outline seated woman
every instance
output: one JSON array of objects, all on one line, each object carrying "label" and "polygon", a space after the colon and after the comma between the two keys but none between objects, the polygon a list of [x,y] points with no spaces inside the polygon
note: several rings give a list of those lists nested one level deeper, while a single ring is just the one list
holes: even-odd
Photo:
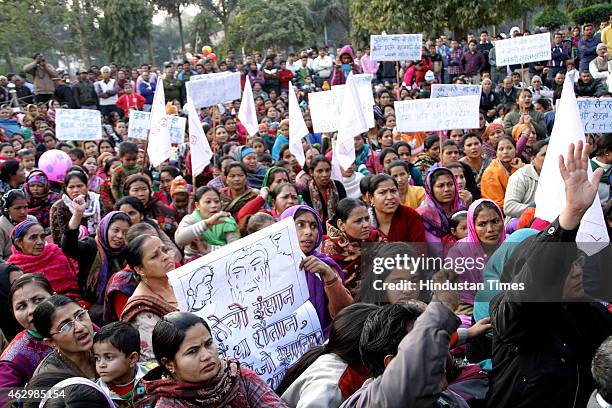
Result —
[{"label": "seated woman", "polygon": [[[97,305],[103,305],[106,286],[110,277],[125,266],[125,236],[131,225],[131,220],[127,214],[119,211],[113,211],[107,214],[101,221],[97,229],[95,238],[90,237],[80,240],[78,238],[78,227],[86,205],[83,196],[78,196],[74,200],[72,205],[75,211],[63,236],[62,249],[65,255],[79,262],[81,287],[86,288],[86,298]],[[91,315],[97,323],[101,310],[98,310],[96,314]]]},{"label": "seated woman", "polygon": [[[25,173],[23,167],[18,160],[11,158],[7,160],[0,164],[0,194],[4,194],[13,189],[21,189],[25,180]],[[13,152],[13,158],[14,156],[14,150]]]},{"label": "seated woman", "polygon": [[385,173],[389,174],[389,170],[388,167],[392,162],[397,161],[399,160],[399,156],[396,151],[396,150],[390,147],[382,149],[382,150],[379,155],[379,159],[380,163],[383,167]]},{"label": "seated woman", "polygon": [[56,244],[45,242],[45,233],[43,227],[36,221],[26,220],[16,226],[13,230],[11,238],[13,245],[13,254],[7,259],[7,263],[17,265],[26,273],[42,273],[46,279],[50,282],[54,292],[63,294],[78,300],[83,299],[77,278],[79,271],[77,262],[67,257]]},{"label": "seated woman", "polygon": [[504,136],[498,141],[496,146],[497,158],[488,166],[483,175],[481,182],[481,187],[482,197],[492,200],[503,209],[504,198],[509,178],[513,173],[524,165],[522,161],[516,157],[516,150],[514,140],[508,136]]},{"label": "seated woman", "polygon": [[31,381],[35,381],[38,375],[43,375],[52,371],[59,371],[68,372],[74,377],[82,377],[92,380],[96,379],[95,361],[92,353],[94,329],[87,310],[82,308],[75,300],[59,294],[55,294],[37,305],[32,315],[32,323],[47,344],[54,350],[42,360],[33,374]]},{"label": "seated woman", "polygon": [[266,171],[263,182],[262,187],[259,192],[259,195],[250,201],[237,213],[236,218],[238,222],[248,215],[252,215],[261,210],[265,211],[269,213],[272,208],[271,203],[270,194],[280,183],[289,183],[289,173],[285,168],[273,166]]},{"label": "seated woman", "polygon": [[286,405],[255,372],[243,367],[232,357],[220,358],[217,348],[214,343],[209,325],[202,318],[187,312],[174,312],[161,317],[153,330],[152,337],[154,354],[159,366],[148,373],[143,379],[146,394],[152,396],[154,407],[250,407],[254,408],[275,407],[286,407]]},{"label": "seated woman", "polygon": [[72,205],[74,199],[80,195],[84,196],[86,201],[86,207],[81,218],[80,223],[82,232],[78,234],[82,236],[94,236],[98,225],[106,213],[106,209],[103,205],[99,194],[89,191],[87,186],[88,180],[86,174],[78,168],[73,167],[69,170],[64,179],[62,198],[51,207],[50,216],[50,224],[54,243],[60,245],[62,241],[62,235],[67,229],[68,224],[74,212]]},{"label": "seated woman", "polygon": [[414,164],[420,171],[424,180],[426,174],[430,167],[436,163],[440,160],[440,137],[436,135],[430,135],[425,138],[424,143],[424,150],[420,153],[417,156]]},{"label": "seated woman", "polygon": [[539,177],[547,151],[548,143],[547,139],[537,142],[533,145],[531,163],[520,168],[509,178],[504,198],[504,211],[507,217],[514,218],[520,217],[523,212],[530,204],[535,202],[535,194],[537,189]]},{"label": "seated woman", "polygon": [[515,126],[522,124],[532,124],[534,127],[537,134],[537,139],[545,139],[547,134],[544,114],[536,110],[535,109],[532,102],[533,98],[532,92],[525,88],[519,91],[516,100],[518,109],[510,112],[504,116],[504,129],[507,136],[511,136]]},{"label": "seated woman", "polygon": [[[196,207],[194,211],[183,218],[177,230],[175,237],[175,241],[180,248],[184,248],[186,260],[194,259],[194,257],[203,255],[229,243],[238,240],[240,236],[237,223],[228,212],[221,211],[221,198],[219,193],[214,187],[202,186],[196,192],[195,198],[196,202]],[[201,244],[208,250],[202,254]]]},{"label": "seated woman", "polygon": [[[245,206],[237,215],[238,220],[242,225],[247,217],[258,212],[262,212],[272,215],[274,219],[278,219],[284,210],[294,205],[297,205],[299,201],[299,197],[298,192],[294,184],[287,182],[277,183],[273,189],[263,188],[258,197]],[[269,202],[271,203],[270,210],[257,208],[258,203]]]},{"label": "seated woman", "polygon": [[[49,281],[40,274],[31,273],[23,275],[16,279],[11,286],[9,294],[9,300],[15,319],[25,329],[15,336],[9,345],[0,356],[0,388],[22,387],[29,382],[36,368],[46,355],[52,351],[51,347],[43,342],[43,338],[32,323],[31,317],[34,310],[38,304],[47,299],[54,293]],[[2,400],[7,396],[0,395],[0,405],[4,406],[6,401]]]},{"label": "seated woman", "polygon": [[450,218],[454,212],[464,207],[465,205],[459,196],[459,192],[455,178],[450,170],[444,167],[439,167],[428,174],[425,184],[426,197],[422,205],[416,209],[417,213],[421,216],[425,229],[425,235],[426,241],[430,244],[429,248],[431,253],[443,254],[443,249],[441,244],[446,241],[451,234],[450,227]]},{"label": "seated woman", "polygon": [[346,192],[343,186],[339,181],[331,179],[331,163],[323,156],[318,156],[313,159],[311,174],[313,178],[305,189],[301,193],[305,204],[317,211],[318,216],[322,219],[324,223],[334,215],[339,201],[346,197]]},{"label": "seated woman", "polygon": [[399,157],[399,160],[403,161],[407,164],[409,168],[408,172],[415,186],[423,186],[424,181],[421,174],[419,170],[412,162],[412,150],[411,146],[407,143],[403,141],[393,143],[393,147],[396,151]]},{"label": "seated woman", "polygon": [[156,221],[160,227],[169,237],[173,237],[177,227],[175,216],[175,212],[158,199],[153,196],[151,181],[149,177],[142,174],[133,174],[127,178],[124,184],[124,196],[132,196],[137,198],[141,201],[145,208],[147,218],[151,219]]},{"label": "seated woman", "polygon": [[363,242],[376,242],[387,241],[377,228],[371,228],[367,206],[362,200],[346,198],[339,202],[337,211],[333,218],[327,224],[327,234],[324,238],[322,252],[330,256],[344,270],[344,284],[350,291],[354,297],[358,292],[362,277],[361,270],[361,247]]},{"label": "seated woman", "polygon": [[420,205],[425,197],[425,188],[415,185],[411,185],[411,178],[410,169],[408,165],[405,161],[397,160],[392,162],[388,166],[388,174],[392,176],[397,182],[400,195],[400,202],[406,206],[415,209]]},{"label": "seated woman", "polygon": [[465,156],[459,160],[461,163],[469,165],[474,174],[475,182],[478,188],[480,188],[481,179],[484,172],[491,162],[491,159],[484,154],[482,140],[476,133],[468,133],[462,137],[461,143]]},{"label": "seated woman", "polygon": [[259,163],[257,159],[257,155],[253,149],[253,148],[247,146],[243,146],[238,153],[240,161],[245,167],[247,171],[247,181],[250,187],[258,189],[262,187],[263,180],[266,173],[266,169],[263,165]]},{"label": "seated woman", "polygon": [[306,279],[310,295],[309,299],[315,308],[322,329],[326,333],[332,320],[340,310],[353,303],[352,297],[343,284],[344,275],[343,271],[333,259],[317,250],[323,241],[323,228],[321,220],[315,210],[305,205],[296,205],[284,211],[280,218],[283,219],[291,217],[295,222],[300,248],[306,256],[300,265],[306,272]]},{"label": "seated woman", "polygon": [[48,178],[42,170],[33,170],[26,179],[24,190],[28,204],[28,213],[37,219],[45,229],[50,228],[50,211],[53,204],[60,199],[60,195],[50,190]]},{"label": "seated woman", "polygon": [[329,339],[325,346],[313,347],[296,362],[288,370],[276,391],[289,406],[323,406],[333,408],[339,407],[343,401],[359,389],[365,380],[371,376],[367,369],[363,365],[359,351],[359,343],[363,326],[369,314],[379,309],[376,305],[363,303],[359,303],[348,306],[341,311],[332,322]]},{"label": "seated woman", "polygon": [[312,178],[310,172],[310,168],[312,161],[316,156],[320,155],[320,151],[315,147],[307,144],[304,151],[305,159],[305,164],[300,172],[296,176],[296,185],[299,190],[303,189],[308,183]]},{"label": "seated woman", "polygon": [[146,209],[140,200],[136,197],[126,196],[117,201],[115,204],[114,210],[126,213],[130,217],[133,226],[143,222],[154,228],[158,236],[172,253],[175,261],[180,262],[182,261],[183,255],[176,245],[168,236],[165,232],[163,232],[155,220],[148,219],[146,216]]},{"label": "seated woman", "polygon": [[37,222],[36,218],[32,215],[28,215],[28,204],[26,196],[22,190],[12,189],[0,197],[0,209],[2,214],[0,218],[0,260],[5,261],[11,256],[13,249],[13,244],[11,238],[11,233],[16,225],[26,220]]},{"label": "seated woman", "polygon": [[156,323],[166,314],[177,310],[178,306],[173,290],[167,278],[167,272],[175,269],[175,264],[159,237],[147,236],[139,236],[128,244],[126,254],[127,261],[132,270],[137,273],[139,280],[137,287],[125,306],[121,314],[121,319],[130,323],[139,330],[141,338],[141,350],[140,361],[145,362],[152,360],[154,356],[152,348],[151,335]]},{"label": "seated woman", "polygon": [[[501,209],[494,201],[486,199],[479,199],[470,205],[467,218],[468,236],[458,241],[458,244],[449,250],[448,257],[456,259],[463,258],[480,259],[486,262],[506,238],[503,220],[504,216]],[[457,273],[456,282],[475,283],[483,283],[483,263],[476,263],[470,268],[466,267],[464,273]],[[459,292],[460,298],[460,309],[458,313],[471,316],[473,307],[476,290],[465,289]]]},{"label": "seated woman", "polygon": [[504,128],[502,124],[494,122],[488,125],[485,130],[484,134],[482,136],[482,145],[483,155],[491,160],[496,159],[496,150],[494,147],[497,143],[501,137],[505,135]]},{"label": "seated woman", "polygon": [[243,164],[239,162],[231,162],[226,165],[224,171],[226,187],[220,189],[222,210],[228,212],[233,216],[238,214],[238,213],[246,204],[257,196],[257,192],[250,187],[247,182],[247,170]]},{"label": "seated woman", "polygon": [[532,154],[532,149],[533,145],[537,142],[537,136],[533,125],[529,124],[520,124],[515,126],[512,133],[512,137],[516,142],[516,156],[518,157],[526,164],[530,163],[531,158]]},{"label": "seated woman", "polygon": [[402,241],[405,242],[425,242],[425,233],[423,224],[418,213],[411,208],[401,205],[398,185],[396,179],[386,174],[378,174],[371,178],[368,185],[368,192],[370,200],[370,222],[373,227],[381,231],[390,242]]},{"label": "seated woman", "polygon": [[153,193],[153,197],[157,199],[169,207],[172,202],[172,198],[170,193],[172,181],[177,177],[181,175],[181,173],[179,169],[173,166],[166,166],[161,169],[159,176],[159,191]]}]

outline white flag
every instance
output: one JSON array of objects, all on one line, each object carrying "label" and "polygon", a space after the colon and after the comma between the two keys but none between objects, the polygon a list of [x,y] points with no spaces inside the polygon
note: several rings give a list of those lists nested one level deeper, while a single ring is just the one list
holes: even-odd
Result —
[{"label": "white flag", "polygon": [[[557,105],[556,117],[543,167],[540,174],[535,198],[536,206],[536,217],[551,222],[557,218],[565,206],[566,202],[564,183],[558,167],[558,159],[560,155],[566,156],[570,142],[575,144],[579,141],[586,143],[582,122],[574,91],[572,78],[567,76],[564,83],[561,97]],[[576,239],[579,248],[589,255],[593,255],[610,244],[599,198],[597,194],[591,206],[587,211],[581,221]],[[589,162],[588,171],[588,177],[591,178],[593,172]]]},{"label": "white flag", "polygon": [[147,153],[151,163],[155,168],[166,160],[170,158],[172,150],[170,133],[169,128],[169,123],[166,117],[165,102],[165,98],[163,86],[163,80],[160,74],[157,83],[157,87],[155,92],[151,111],[150,128],[148,139]]},{"label": "white flag", "polygon": [[192,175],[195,177],[199,175],[210,163],[213,153],[203,130],[201,121],[193,103],[190,98],[185,106],[185,108],[188,114],[189,135],[191,159]]},{"label": "white flag", "polygon": [[289,102],[289,150],[296,158],[302,168],[305,163],[305,155],[302,142],[303,137],[304,137],[310,133],[305,123],[300,106],[299,106],[295,90],[290,81],[289,84],[289,96],[288,94]]},{"label": "white flag", "polygon": [[[342,183],[343,182],[342,169],[341,170],[340,165],[338,162],[338,155],[334,154],[332,155],[331,166],[331,176],[332,180],[336,180]],[[332,142],[332,147],[333,145],[332,151],[335,151],[337,144],[336,142]]]},{"label": "white flag", "polygon": [[337,142],[333,152],[334,156],[338,155],[338,162],[342,168],[346,170],[352,165],[355,160],[354,137],[364,132],[368,131],[368,129],[361,105],[358,91],[356,87],[352,73],[347,77],[339,120]]},{"label": "white flag", "polygon": [[259,130],[255,104],[251,87],[250,80],[247,78],[242,96],[238,117],[241,123],[246,129],[249,135],[252,136],[256,134]]}]

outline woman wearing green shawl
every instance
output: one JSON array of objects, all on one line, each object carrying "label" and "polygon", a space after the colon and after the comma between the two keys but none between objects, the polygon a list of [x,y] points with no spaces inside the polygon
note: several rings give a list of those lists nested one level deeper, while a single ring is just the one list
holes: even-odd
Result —
[{"label": "woman wearing green shawl", "polygon": [[236,222],[228,212],[222,212],[220,194],[215,188],[207,186],[202,186],[196,192],[196,209],[192,213],[185,216],[180,223],[175,235],[176,244],[180,247],[184,248],[185,254],[185,262],[191,260],[208,253],[222,246],[239,239],[240,235],[238,231],[238,226]]}]

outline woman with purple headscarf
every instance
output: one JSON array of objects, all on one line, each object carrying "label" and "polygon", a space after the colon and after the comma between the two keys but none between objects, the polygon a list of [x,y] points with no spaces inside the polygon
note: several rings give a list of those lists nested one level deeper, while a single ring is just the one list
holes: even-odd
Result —
[{"label": "woman with purple headscarf", "polygon": [[[325,333],[335,315],[345,307],[353,303],[350,293],[343,285],[344,275],[343,271],[333,259],[318,251],[323,239],[323,228],[321,220],[316,211],[307,205],[295,205],[285,210],[279,219],[291,217],[295,222],[300,248],[306,256],[302,261],[300,267],[306,271],[306,279],[311,301],[316,310],[320,324]],[[320,278],[314,275],[319,274]]]},{"label": "woman with purple headscarf", "polygon": [[[487,199],[479,199],[469,206],[467,218],[468,236],[458,241],[449,252],[448,257],[457,260],[462,259],[462,268],[456,267],[454,271],[457,275],[456,282],[461,283],[474,284],[483,282],[483,269],[489,259],[506,237],[504,225],[504,215],[502,210],[494,201]],[[477,290],[466,289],[460,291],[460,307],[459,314],[472,315],[474,300]],[[454,265],[461,265],[457,261]],[[472,260],[469,264],[465,261]]]},{"label": "woman with purple headscarf", "polygon": [[122,269],[126,264],[124,256],[126,234],[132,223],[128,215],[119,211],[112,211],[102,218],[97,228],[95,238],[89,237],[79,240],[79,229],[82,217],[87,205],[83,195],[79,195],[71,202],[74,210],[67,229],[62,236],[62,251],[69,257],[78,261],[80,270],[79,279],[80,285],[84,290],[87,299],[98,306],[94,311],[90,310],[94,322],[102,322],[102,306],[104,302],[105,288],[111,276],[116,272]]}]

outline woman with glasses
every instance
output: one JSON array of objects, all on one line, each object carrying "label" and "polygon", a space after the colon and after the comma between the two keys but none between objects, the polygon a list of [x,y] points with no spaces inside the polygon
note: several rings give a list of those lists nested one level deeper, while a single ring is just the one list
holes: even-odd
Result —
[{"label": "woman with glasses", "polygon": [[33,374],[33,379],[40,375],[53,371],[69,372],[75,377],[83,377],[89,379],[96,379],[95,363],[92,352],[94,329],[87,310],[83,309],[76,301],[66,296],[55,294],[39,304],[33,312],[32,321],[34,325],[47,344],[52,347],[53,351],[43,359]]},{"label": "woman with glasses", "polygon": [[58,245],[45,242],[46,234],[43,227],[38,222],[27,219],[15,226],[10,237],[13,244],[13,254],[7,259],[7,263],[17,265],[26,273],[41,273],[50,282],[53,289],[56,293],[60,293],[80,301],[82,297],[77,278],[79,271],[77,261],[66,257]]}]

